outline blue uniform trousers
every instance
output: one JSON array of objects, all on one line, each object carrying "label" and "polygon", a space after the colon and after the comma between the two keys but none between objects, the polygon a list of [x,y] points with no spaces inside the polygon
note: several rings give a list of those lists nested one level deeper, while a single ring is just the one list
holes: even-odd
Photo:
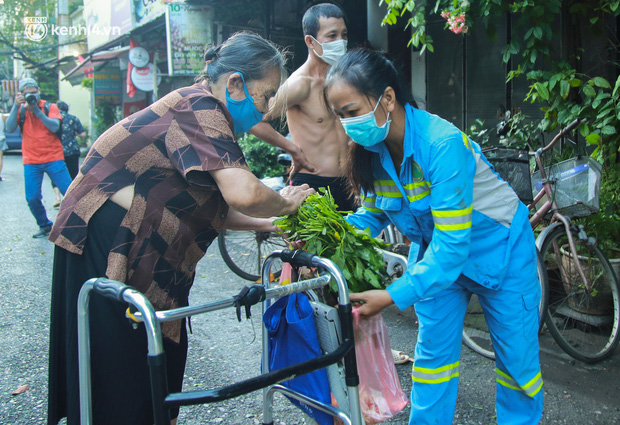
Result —
[{"label": "blue uniform trousers", "polygon": [[496,411],[498,424],[536,424],[541,420],[543,404],[542,379],[540,373],[538,337],[540,290],[537,274],[533,237],[530,232],[524,232],[520,240],[516,241],[506,275],[499,289],[493,290],[482,286],[462,275],[454,284],[436,296],[416,303],[415,308],[420,323],[412,377],[413,382],[410,424],[452,424],[457,396],[460,352],[464,315],[472,292],[478,295],[489,327],[496,355]]}]

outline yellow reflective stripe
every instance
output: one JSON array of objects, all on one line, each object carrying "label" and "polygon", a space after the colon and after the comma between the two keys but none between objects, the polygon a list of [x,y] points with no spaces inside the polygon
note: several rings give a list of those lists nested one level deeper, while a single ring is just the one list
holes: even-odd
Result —
[{"label": "yellow reflective stripe", "polygon": [[407,196],[407,198],[409,202],[413,202],[421,199],[429,195],[430,195],[430,190],[428,191],[426,191],[417,195],[411,196]]},{"label": "yellow reflective stripe", "polygon": [[473,153],[473,151],[470,140],[468,138],[465,134],[466,133],[462,133],[462,136],[465,147]]},{"label": "yellow reflective stripe", "polygon": [[471,214],[473,210],[473,205],[469,207],[464,209],[458,210],[432,210],[432,215],[435,217],[450,217],[465,216]]},{"label": "yellow reflective stripe", "polygon": [[461,230],[471,228],[471,222],[473,206],[459,210],[432,210],[433,219],[436,228],[443,231],[448,231]]},{"label": "yellow reflective stripe", "polygon": [[455,363],[435,369],[424,368],[415,366],[414,363],[412,374],[412,381],[420,383],[437,384],[449,381],[449,380],[459,376],[459,367],[460,361]]},{"label": "yellow reflective stripe", "polygon": [[455,363],[443,366],[439,368],[432,369],[428,368],[419,367],[414,364],[413,369],[413,370],[424,373],[430,374],[442,372],[459,367],[460,363],[460,361],[455,362]]},{"label": "yellow reflective stripe", "polygon": [[424,181],[420,181],[422,182],[414,182],[403,186],[405,190],[421,187],[427,186],[428,188],[428,182]]},{"label": "yellow reflective stripe", "polygon": [[382,196],[388,198],[402,198],[402,194],[398,190],[397,188],[397,192],[388,192],[376,190],[376,194],[379,196]]},{"label": "yellow reflective stripe", "polygon": [[470,222],[459,224],[444,224],[446,225],[435,224],[435,226],[438,230],[447,231],[463,230],[466,229],[471,228],[471,221],[468,221]]},{"label": "yellow reflective stripe", "polygon": [[504,372],[496,368],[496,372],[498,376],[496,379],[497,383],[501,385],[514,390],[523,392],[530,397],[533,397],[542,389],[543,383],[540,371],[539,373],[526,384],[522,387],[512,378]]},{"label": "yellow reflective stripe", "polygon": [[393,180],[374,180],[375,191],[376,195],[390,198],[394,198],[403,197],[399,190],[396,184]]},{"label": "yellow reflective stripe", "polygon": [[371,207],[364,205],[362,205],[364,209],[370,212],[376,213],[380,213],[384,211],[378,208]]},{"label": "yellow reflective stripe", "polygon": [[376,207],[376,198],[372,197],[368,198],[364,196],[362,198],[362,207],[367,210],[374,213],[380,213],[383,211],[382,210]]},{"label": "yellow reflective stripe", "polygon": [[423,198],[430,194],[430,188],[427,181],[422,181],[420,182],[414,182],[404,186],[405,191],[407,198],[409,202],[413,202]]}]

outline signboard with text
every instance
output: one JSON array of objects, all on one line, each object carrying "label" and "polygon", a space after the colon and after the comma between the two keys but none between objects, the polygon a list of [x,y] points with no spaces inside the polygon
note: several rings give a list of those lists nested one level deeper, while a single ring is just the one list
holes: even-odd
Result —
[{"label": "signboard with text", "polygon": [[206,44],[213,43],[213,10],[211,6],[180,3],[168,3],[166,13],[167,48],[168,62],[168,74],[173,75],[199,75],[204,67],[204,49]]},{"label": "signboard with text", "polygon": [[122,80],[119,68],[118,61],[112,61],[94,72],[94,86],[95,102],[102,101],[108,101],[117,104],[121,104],[122,100]]},{"label": "signboard with text", "polygon": [[83,33],[87,36],[88,49],[91,50],[119,37],[124,34],[131,31],[133,27],[131,11],[131,4],[125,0],[112,0],[105,2],[98,0],[84,0],[84,18],[86,22]]},{"label": "signboard with text", "polygon": [[167,6],[168,0],[133,0],[133,4],[134,18],[136,26],[140,26],[155,19],[156,18],[164,14]]}]

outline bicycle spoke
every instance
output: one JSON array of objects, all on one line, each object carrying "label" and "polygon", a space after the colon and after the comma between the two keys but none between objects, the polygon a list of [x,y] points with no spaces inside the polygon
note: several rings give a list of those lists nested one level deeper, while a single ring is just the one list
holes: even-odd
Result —
[{"label": "bicycle spoke", "polygon": [[[547,322],[550,331],[557,342],[568,354],[581,361],[592,362],[602,360],[611,354],[618,343],[619,335],[618,323],[619,319],[619,295],[618,284],[607,260],[598,247],[574,238],[577,251],[577,258],[571,253],[568,236],[563,228],[558,228],[548,236],[543,245],[543,253],[548,272],[550,293]],[[579,276],[578,263],[586,277],[585,281]]]}]

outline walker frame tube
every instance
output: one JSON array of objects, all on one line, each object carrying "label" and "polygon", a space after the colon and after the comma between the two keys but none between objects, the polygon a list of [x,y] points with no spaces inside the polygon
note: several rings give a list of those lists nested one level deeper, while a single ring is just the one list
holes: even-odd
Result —
[{"label": "walker frame tube", "polygon": [[[258,376],[220,388],[169,394],[160,323],[179,319],[200,313],[218,310],[233,306],[235,302],[235,298],[189,307],[157,312],[143,294],[122,283],[104,278],[89,279],[83,286],[78,297],[78,344],[79,366],[80,410],[81,425],[92,425],[92,391],[90,355],[89,302],[91,290],[106,297],[135,307],[138,311],[132,315],[132,319],[145,324],[148,343],[148,363],[150,372],[154,419],[156,425],[169,425],[170,421],[169,412],[170,408],[225,400],[254,391],[270,387],[279,390],[276,384],[325,367],[345,357],[346,381],[349,388],[349,399],[353,421],[344,421],[355,425],[362,424],[359,406],[358,379],[355,357],[350,303],[346,283],[339,269],[330,261],[312,255],[312,265],[323,267],[332,274],[324,274],[316,278],[283,286],[271,288],[265,283],[265,299],[279,297],[289,294],[318,288],[327,285],[332,277],[336,280],[339,290],[339,309],[343,338],[343,343],[333,352],[271,372],[266,372]],[[321,409],[340,417],[344,414],[335,408],[313,400],[311,403]]]},{"label": "walker frame tube", "polygon": [[[264,388],[263,393],[263,425],[269,425],[273,423],[273,397],[275,392],[285,393],[289,396],[295,394],[294,398],[318,408],[320,410],[340,418],[348,418],[345,422],[350,425],[363,425],[358,387],[359,379],[355,354],[352,315],[352,307],[349,297],[348,287],[341,271],[332,261],[301,251],[290,252],[286,250],[274,252],[266,259],[263,266],[262,281],[269,282],[269,270],[275,259],[279,258],[294,265],[301,266],[319,267],[327,270],[335,281],[338,289],[338,311],[343,340],[342,344],[338,349],[319,358],[336,354],[344,346],[348,347],[344,356],[345,380],[347,387],[351,419],[342,410],[324,404],[280,385]],[[264,359],[269,359],[268,330],[263,326],[263,374],[274,373],[269,371],[269,363]],[[263,315],[269,305],[269,299],[264,299],[263,304]],[[341,359],[343,355],[339,355],[333,363]],[[295,255],[304,257],[296,260]]]}]

